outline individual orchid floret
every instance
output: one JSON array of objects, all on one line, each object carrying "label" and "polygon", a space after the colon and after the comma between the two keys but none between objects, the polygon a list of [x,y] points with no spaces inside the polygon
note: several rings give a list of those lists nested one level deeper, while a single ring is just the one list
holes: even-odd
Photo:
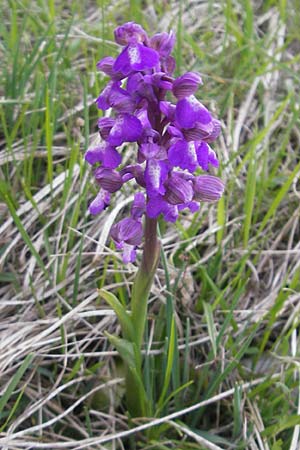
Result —
[{"label": "individual orchid floret", "polygon": [[202,201],[207,202],[213,202],[218,201],[221,197],[224,191],[224,183],[217,177],[209,175],[201,175],[197,177],[196,176],[193,183],[194,187],[194,200]]},{"label": "individual orchid floret", "polygon": [[141,244],[143,235],[143,229],[141,221],[130,218],[125,218],[112,226],[110,235],[115,242],[118,249],[123,249],[123,259],[124,263],[134,262],[136,258],[136,247]]},{"label": "individual orchid floret", "polygon": [[198,87],[202,82],[200,75],[196,73],[192,72],[188,72],[183,75],[179,77],[173,82],[172,91],[175,97],[179,100],[188,97],[192,95],[197,91]]},{"label": "individual orchid floret", "polygon": [[125,142],[133,142],[137,141],[140,137],[142,133],[142,125],[140,121],[133,115],[126,113],[127,114],[122,114],[118,116],[109,132],[109,134],[107,139],[110,144],[114,146],[118,146]]},{"label": "individual orchid floret", "polygon": [[102,167],[100,167],[96,169],[95,174],[95,179],[98,184],[106,191],[113,193],[119,190],[123,184],[123,181],[121,176],[120,173],[114,170]]},{"label": "individual orchid floret", "polygon": [[193,187],[192,182],[185,179],[179,173],[175,173],[170,176],[166,183],[166,192],[164,198],[169,203],[173,205],[185,204],[190,202],[193,198]]},{"label": "individual orchid floret", "polygon": [[120,87],[121,82],[110,82],[102,92],[96,100],[97,108],[104,110],[108,110],[109,108],[113,108],[117,111],[121,113],[132,113],[136,108],[135,103],[130,94],[125,90]]},{"label": "individual orchid floret", "polygon": [[145,31],[140,25],[133,22],[128,22],[123,25],[116,28],[114,32],[115,41],[119,44],[125,46],[131,43],[143,43],[147,40],[147,35]]},{"label": "individual orchid floret", "polygon": [[158,33],[153,36],[150,40],[150,46],[154,49],[159,53],[161,57],[166,58],[170,55],[174,47],[176,38],[175,39],[175,35],[172,30],[170,33],[162,32],[164,33]]},{"label": "individual orchid floret", "polygon": [[85,155],[85,159],[89,164],[93,165],[97,163],[102,163],[102,167],[113,169],[119,166],[121,162],[121,156],[115,148],[105,141],[100,143],[97,147],[95,147],[88,149]]},{"label": "individual orchid floret", "polygon": [[208,110],[198,101],[194,95],[189,95],[191,96],[179,100],[176,106],[176,119],[180,127],[189,129],[194,127],[198,123],[205,125],[212,123],[212,117]]}]

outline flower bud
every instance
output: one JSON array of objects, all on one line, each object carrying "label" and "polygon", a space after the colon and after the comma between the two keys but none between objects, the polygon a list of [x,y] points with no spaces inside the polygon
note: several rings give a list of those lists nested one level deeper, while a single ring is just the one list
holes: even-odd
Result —
[{"label": "flower bud", "polygon": [[147,35],[145,31],[140,25],[133,22],[128,22],[123,25],[116,28],[114,32],[115,41],[119,44],[125,46],[129,44],[130,43],[143,43],[147,39]]},{"label": "flower bud", "polygon": [[202,175],[195,178],[193,183],[194,187],[194,195],[193,199],[197,201],[212,202],[218,201],[221,197],[224,191],[224,183],[217,177],[209,175]]},{"label": "flower bud", "polygon": [[120,189],[123,184],[122,178],[119,172],[106,168],[100,167],[96,169],[95,174],[95,178],[97,183],[105,190],[111,193],[115,192]]},{"label": "flower bud", "polygon": [[193,186],[190,182],[175,174],[168,179],[166,186],[166,192],[164,198],[169,204],[176,205],[189,202],[193,199]]},{"label": "flower bud", "polygon": [[202,84],[201,76],[196,73],[192,72],[188,72],[183,75],[177,78],[173,83],[173,87],[172,91],[175,97],[180,100],[180,99],[188,97],[196,92],[198,88],[198,84]]}]

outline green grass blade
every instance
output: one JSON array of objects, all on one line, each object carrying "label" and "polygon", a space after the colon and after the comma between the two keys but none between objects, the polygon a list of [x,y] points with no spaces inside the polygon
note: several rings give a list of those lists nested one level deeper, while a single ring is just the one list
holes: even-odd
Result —
[{"label": "green grass blade", "polygon": [[0,399],[0,413],[2,412],[6,405],[9,400],[13,394],[14,391],[24,374],[29,367],[34,358],[34,354],[30,353],[26,357],[17,371],[12,377],[12,378],[6,390]]}]

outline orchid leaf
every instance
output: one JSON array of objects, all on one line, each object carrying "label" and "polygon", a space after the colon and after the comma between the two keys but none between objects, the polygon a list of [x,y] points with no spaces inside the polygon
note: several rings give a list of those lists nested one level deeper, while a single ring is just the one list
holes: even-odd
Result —
[{"label": "orchid leaf", "polygon": [[130,316],[115,295],[109,292],[104,289],[101,289],[97,291],[101,297],[109,304],[116,314],[121,325],[122,331],[124,338],[130,340],[134,340],[134,330],[132,322]]}]

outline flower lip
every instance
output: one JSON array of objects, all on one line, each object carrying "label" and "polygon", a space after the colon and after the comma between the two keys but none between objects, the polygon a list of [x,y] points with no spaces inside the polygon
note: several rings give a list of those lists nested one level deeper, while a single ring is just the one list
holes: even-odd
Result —
[{"label": "flower lip", "polygon": [[89,212],[93,215],[99,214],[101,212],[109,205],[110,201],[110,194],[106,191],[102,189],[100,189],[99,193],[89,206]]},{"label": "flower lip", "polygon": [[154,50],[143,45],[138,43],[131,43],[126,46],[119,56],[117,58],[113,66],[113,70],[116,72],[121,72],[125,76],[129,75],[132,71],[142,71],[146,69],[150,69],[157,65],[159,61],[159,57],[158,53]]},{"label": "flower lip", "polygon": [[106,142],[101,142],[97,147],[89,148],[85,154],[85,159],[89,164],[93,165],[98,162],[101,162],[103,167],[110,168],[112,169],[117,167],[121,162],[121,156],[116,149]]},{"label": "flower lip", "polygon": [[143,131],[141,122],[132,114],[125,113],[119,115],[115,121],[113,126],[110,131],[107,139],[110,144],[114,146],[118,146],[125,142],[133,142],[137,141],[140,137]]},{"label": "flower lip", "polygon": [[180,127],[188,129],[194,127],[198,122],[202,125],[209,125],[212,121],[211,115],[207,109],[198,101],[194,95],[189,95],[191,96],[179,100],[176,106],[176,119]]}]

